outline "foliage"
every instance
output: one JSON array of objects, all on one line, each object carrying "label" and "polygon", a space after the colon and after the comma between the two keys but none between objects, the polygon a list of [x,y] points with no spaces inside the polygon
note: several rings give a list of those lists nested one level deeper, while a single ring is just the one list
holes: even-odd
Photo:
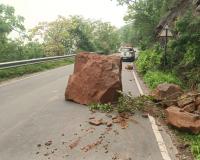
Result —
[{"label": "foliage", "polygon": [[175,0],[116,0],[122,5],[126,5],[128,6],[128,10],[127,15],[123,18],[127,21],[132,23],[134,27],[135,28],[130,30],[134,30],[133,38],[139,42],[143,49],[145,49],[150,46],[156,41],[155,33],[154,31],[159,22],[161,18],[171,7]]},{"label": "foliage", "polygon": [[134,27],[134,25],[135,24],[132,23],[128,24],[124,26],[119,29],[120,39],[122,44],[132,44],[130,45],[134,46],[138,45],[137,33]]},{"label": "foliage", "polygon": [[78,50],[93,51],[100,51],[106,54],[116,51],[119,46],[119,36],[116,28],[109,23],[104,22],[100,21],[92,21],[88,19],[84,19],[83,17],[79,16],[71,16],[70,18],[66,18],[61,16],[59,16],[56,20],[48,23],[46,22],[39,23],[36,27],[30,30],[30,37],[35,40],[42,40],[45,49],[45,53],[49,55],[61,55],[67,53],[74,52],[77,48]]},{"label": "foliage", "polygon": [[25,29],[22,23],[23,23],[24,19],[23,17],[19,16],[15,16],[15,9],[13,7],[2,4],[0,4],[0,38],[1,42],[6,42],[3,40],[5,40],[7,35],[14,30],[19,32],[24,30]]},{"label": "foliage", "polygon": [[190,144],[190,147],[193,154],[195,158],[195,160],[200,160],[200,134],[195,135],[193,134],[188,133],[178,132],[178,134],[185,142]]},{"label": "foliage", "polygon": [[18,58],[22,57],[21,51],[20,42],[18,41],[13,41],[9,39],[8,40],[8,35],[13,31],[20,33],[24,31],[25,29],[23,25],[24,18],[20,16],[16,16],[15,13],[15,11],[13,7],[1,4],[0,5],[0,62],[8,60],[12,58],[14,58],[18,57]]},{"label": "foliage", "polygon": [[200,55],[199,53],[200,47],[199,43],[200,45],[200,17],[198,16],[194,16],[192,12],[190,11],[188,11],[185,15],[177,20],[175,26],[175,31],[177,34],[176,39],[172,41],[170,46],[174,52],[173,57],[173,64],[177,63],[177,61],[180,66],[191,66],[191,65],[195,66],[199,66]]},{"label": "foliage", "polygon": [[181,85],[181,81],[174,75],[172,73],[168,73],[160,71],[148,71],[144,76],[144,81],[151,89],[155,88],[158,84],[165,83],[165,82],[168,83],[172,83],[176,84]]},{"label": "foliage", "polygon": [[98,111],[105,112],[111,112],[113,110],[113,106],[110,104],[103,104],[98,103],[94,104],[90,104],[89,107],[91,111],[100,110]]},{"label": "foliage", "polygon": [[192,11],[188,11],[184,16],[178,18],[175,24],[175,33],[177,33],[174,40],[171,41],[169,46],[171,51],[171,57],[170,59],[171,63],[175,70],[177,74],[189,87],[196,88],[200,85],[200,81],[198,77],[200,74],[199,68],[200,66],[199,60],[200,62],[200,56],[199,52],[200,48],[200,27],[199,29],[200,23],[200,17],[193,14]]},{"label": "foliage", "polygon": [[100,51],[102,53],[106,54],[113,53],[117,51],[120,45],[119,36],[117,28],[116,28],[109,23],[104,23],[100,21],[94,21],[96,22],[92,22],[93,29],[92,34],[92,38],[91,38],[94,45],[96,51]]},{"label": "foliage", "polygon": [[149,107],[148,106],[153,104],[150,97],[146,96],[142,96],[134,97],[130,94],[132,93],[127,93],[129,94],[121,94],[121,96],[118,101],[117,105],[117,109],[119,113],[126,112],[135,113],[137,111],[144,111],[145,107]]},{"label": "foliage", "polygon": [[[25,30],[23,23],[24,19],[23,17],[15,15],[15,10],[13,7],[1,4],[0,5],[0,62],[12,61],[17,60],[35,58],[49,56],[62,55],[74,52],[77,50],[82,51],[97,51],[104,54],[108,54],[117,51],[120,45],[119,36],[117,29],[109,23],[100,21],[94,21],[84,18],[80,16],[71,16],[67,18],[62,16],[60,16],[55,20],[51,22],[41,22],[27,33]],[[18,32],[20,37],[14,39],[9,38],[11,33]]]},{"label": "foliage", "polygon": [[137,68],[140,73],[144,74],[150,70],[155,70],[159,68],[160,67],[162,55],[161,52],[156,52],[156,50],[149,49],[149,50],[142,51],[140,52],[137,60],[136,63]]},{"label": "foliage", "polygon": [[54,61],[47,62],[36,64],[35,64],[19,67],[7,69],[4,69],[0,70],[0,82],[5,80],[21,76],[28,74],[34,73],[36,72],[43,71],[45,70],[54,68],[67,65],[73,63],[73,60],[69,59],[64,60]]}]

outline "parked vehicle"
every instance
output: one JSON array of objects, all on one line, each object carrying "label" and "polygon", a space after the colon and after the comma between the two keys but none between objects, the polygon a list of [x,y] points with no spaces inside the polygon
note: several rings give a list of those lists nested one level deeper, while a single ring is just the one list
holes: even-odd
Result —
[{"label": "parked vehicle", "polygon": [[124,61],[126,61],[131,62],[135,60],[135,50],[131,47],[121,47],[120,49],[120,53],[123,60]]}]

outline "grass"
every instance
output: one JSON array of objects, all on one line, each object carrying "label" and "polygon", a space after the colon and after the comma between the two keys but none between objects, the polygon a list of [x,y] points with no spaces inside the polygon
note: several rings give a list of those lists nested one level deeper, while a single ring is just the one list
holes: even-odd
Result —
[{"label": "grass", "polygon": [[56,61],[52,61],[41,63],[28,65],[14,68],[4,69],[0,70],[0,82],[10,79],[22,76],[28,74],[34,73],[46,70],[51,69],[58,67],[64,66],[70,64],[72,64],[74,60],[72,59],[65,59],[63,60]]},{"label": "grass", "polygon": [[146,96],[142,96],[134,97],[129,93],[127,94],[122,94],[120,98],[118,99],[117,110],[120,113],[125,112],[134,113],[138,111],[144,111],[146,107],[147,107],[152,104],[153,104],[151,100],[151,97]]},{"label": "grass", "polygon": [[162,83],[173,83],[181,86],[181,82],[176,76],[171,73],[167,73],[159,71],[149,71],[144,75],[143,79],[144,77],[144,81],[148,86],[149,88],[153,89],[158,85]]},{"label": "grass", "polygon": [[200,160],[200,134],[193,134],[181,132],[177,134],[187,143],[190,144],[190,149],[195,158],[195,160]]},{"label": "grass", "polygon": [[114,105],[109,104],[102,104],[98,103],[89,105],[89,109],[92,111],[98,110],[99,111],[104,112],[108,112],[115,111],[119,113],[127,112],[128,113],[134,113],[138,111],[143,111],[148,107],[151,105],[154,105],[150,96],[143,96],[135,97],[133,96],[129,93],[124,93],[120,92],[121,95],[118,100],[118,103]]},{"label": "grass", "polygon": [[104,104],[96,103],[98,104],[93,104],[89,105],[89,109],[92,111],[98,110],[102,112],[111,112],[113,110],[113,106],[110,104]]}]

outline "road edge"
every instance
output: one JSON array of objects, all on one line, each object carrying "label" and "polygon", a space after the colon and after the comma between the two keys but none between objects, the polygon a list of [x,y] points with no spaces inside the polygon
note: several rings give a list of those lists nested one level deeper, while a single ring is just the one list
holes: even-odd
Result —
[{"label": "road edge", "polygon": [[49,72],[53,70],[54,70],[58,69],[63,68],[70,65],[75,65],[73,64],[67,64],[67,65],[54,68],[42,71],[36,72],[35,73],[25,74],[25,75],[14,78],[9,79],[5,81],[0,82],[0,88],[6,86],[17,83],[18,82],[28,79],[39,76],[39,75],[48,73]]},{"label": "road edge", "polygon": [[[152,129],[156,139],[159,149],[163,158],[163,160],[172,160],[169,154],[164,141],[162,136],[155,121],[154,117],[153,117],[149,115],[148,116],[149,120],[151,124]],[[132,73],[134,77],[136,84],[140,93],[140,95],[144,95],[144,94],[143,90],[141,86],[134,70],[133,69]]]}]

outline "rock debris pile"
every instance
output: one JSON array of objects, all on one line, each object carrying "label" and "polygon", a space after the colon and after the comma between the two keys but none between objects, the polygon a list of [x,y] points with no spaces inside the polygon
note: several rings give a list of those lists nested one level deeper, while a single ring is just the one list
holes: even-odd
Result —
[{"label": "rock debris pile", "polygon": [[[71,134],[67,133],[61,133],[56,139],[51,137],[51,139],[36,145],[37,149],[36,154],[37,158],[48,159],[58,159],[56,158],[64,159],[68,158],[73,159],[76,153],[78,153],[85,159],[91,154],[95,152],[99,152],[106,155],[111,158],[117,160],[131,160],[132,158],[128,158],[118,153],[113,152],[112,145],[115,141],[116,144],[120,135],[124,130],[128,128],[129,123],[139,123],[135,120],[134,120],[132,115],[127,113],[113,114],[109,114],[105,116],[96,116],[93,112],[89,118],[83,123],[79,125],[80,129],[77,130],[77,132]],[[109,137],[115,137],[114,140]]]},{"label": "rock debris pile", "polygon": [[167,122],[173,126],[178,127],[176,128],[187,130],[194,133],[200,133],[200,93],[196,92],[197,91],[192,91],[184,93],[179,86],[172,84],[167,84],[165,83],[160,85],[154,90],[152,95],[156,98],[154,99],[161,101],[162,104],[168,108],[166,108]]}]

